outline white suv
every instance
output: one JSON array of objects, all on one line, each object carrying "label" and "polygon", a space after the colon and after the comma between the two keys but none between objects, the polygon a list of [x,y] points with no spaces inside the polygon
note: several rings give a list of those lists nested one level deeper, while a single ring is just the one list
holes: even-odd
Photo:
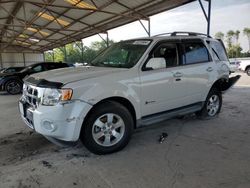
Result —
[{"label": "white suv", "polygon": [[220,112],[222,101],[222,92],[228,89],[238,80],[239,76],[229,78],[229,62],[223,44],[219,41],[198,33],[185,33],[175,32],[171,34],[124,41],[112,45],[96,58],[87,66],[83,67],[59,69],[33,75],[26,79],[23,89],[23,94],[20,100],[19,105],[22,118],[28,126],[52,141],[76,141],[80,138],[88,149],[97,154],[105,154],[117,151],[126,146],[134,129],[168,119],[177,116],[194,113],[204,118],[214,117]]},{"label": "white suv", "polygon": [[240,60],[242,61],[239,63],[239,69],[242,71],[246,72],[249,77],[250,75],[250,60],[248,59],[244,60]]}]

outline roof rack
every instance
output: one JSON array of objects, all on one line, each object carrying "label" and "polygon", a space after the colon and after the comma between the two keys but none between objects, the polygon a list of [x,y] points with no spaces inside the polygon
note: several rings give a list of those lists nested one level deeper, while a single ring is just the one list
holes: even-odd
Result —
[{"label": "roof rack", "polygon": [[168,33],[164,33],[153,36],[155,37],[167,35],[174,36],[181,35],[196,36],[205,36],[211,38],[212,38],[212,37],[206,34],[193,32],[189,32],[179,31],[175,31],[177,32]]}]

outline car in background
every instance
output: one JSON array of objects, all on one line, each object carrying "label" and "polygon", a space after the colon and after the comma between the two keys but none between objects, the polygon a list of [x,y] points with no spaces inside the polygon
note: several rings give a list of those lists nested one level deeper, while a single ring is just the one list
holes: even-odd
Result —
[{"label": "car in background", "polygon": [[25,68],[24,66],[22,67],[13,67],[5,68],[5,69],[0,71],[2,73],[10,73],[19,72]]},{"label": "car in background", "polygon": [[235,59],[232,60],[230,60],[229,63],[229,67],[231,72],[233,73],[239,70],[240,63],[241,62]]},{"label": "car in background", "polygon": [[241,60],[239,67],[239,70],[246,72],[249,77],[250,75],[250,59],[243,59],[245,60]]},{"label": "car in background", "polygon": [[7,68],[0,68],[0,73],[6,69]]},{"label": "car in background", "polygon": [[69,67],[68,64],[64,63],[59,63],[41,62],[43,63],[39,63],[35,64],[25,67],[20,71],[18,72],[14,72],[0,73],[0,91],[7,91],[8,93],[13,95],[21,93],[23,85],[23,79],[27,76],[37,73],[50,70]]}]

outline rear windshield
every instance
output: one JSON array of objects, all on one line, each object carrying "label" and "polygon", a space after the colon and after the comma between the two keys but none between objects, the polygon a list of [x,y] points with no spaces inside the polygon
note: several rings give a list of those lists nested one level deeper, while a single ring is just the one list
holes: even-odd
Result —
[{"label": "rear windshield", "polygon": [[215,59],[215,60],[222,61],[228,61],[228,58],[224,47],[222,43],[223,42],[217,41],[210,41],[211,46]]}]

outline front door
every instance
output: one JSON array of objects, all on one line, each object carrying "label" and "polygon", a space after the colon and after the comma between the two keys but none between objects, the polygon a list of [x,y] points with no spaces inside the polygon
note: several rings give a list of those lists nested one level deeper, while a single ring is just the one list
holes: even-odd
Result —
[{"label": "front door", "polygon": [[180,62],[179,60],[178,45],[176,42],[162,42],[159,44],[157,44],[150,54],[148,59],[144,65],[140,74],[141,84],[141,106],[142,116],[145,116],[161,112],[180,107],[186,104],[185,96],[186,82],[183,72],[184,66],[179,66]]}]

